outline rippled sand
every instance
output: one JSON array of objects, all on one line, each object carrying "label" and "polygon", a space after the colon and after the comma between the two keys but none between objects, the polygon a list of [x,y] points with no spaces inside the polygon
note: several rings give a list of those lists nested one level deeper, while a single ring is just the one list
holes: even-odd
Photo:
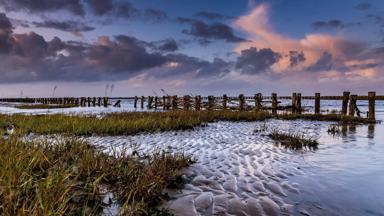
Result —
[{"label": "rippled sand", "polygon": [[[270,215],[293,214],[295,210],[295,203],[289,202],[286,198],[288,193],[301,193],[298,185],[289,181],[288,177],[302,174],[296,160],[303,160],[300,156],[301,152],[293,152],[276,146],[266,135],[269,131],[255,132],[255,128],[259,130],[263,128],[263,123],[237,123],[222,122],[211,124],[207,127],[191,131],[177,132],[170,132],[123,137],[94,137],[90,138],[93,143],[106,147],[128,146],[132,149],[142,153],[163,150],[170,152],[184,152],[196,157],[197,163],[185,170],[186,176],[192,177],[192,181],[187,184],[182,191],[169,191],[172,199],[163,205],[173,210],[176,215]],[[301,128],[313,134],[316,130],[316,124],[311,124],[311,128]],[[268,123],[268,127],[279,127],[275,124]]]}]

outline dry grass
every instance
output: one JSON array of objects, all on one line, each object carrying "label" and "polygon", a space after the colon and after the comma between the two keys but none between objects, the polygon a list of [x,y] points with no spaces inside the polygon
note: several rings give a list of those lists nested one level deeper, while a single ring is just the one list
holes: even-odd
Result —
[{"label": "dry grass", "polygon": [[286,148],[288,148],[296,150],[306,149],[315,150],[318,148],[318,144],[320,144],[315,139],[308,137],[303,134],[299,133],[286,132],[282,132],[276,129],[274,129],[269,135],[270,138],[278,142],[283,146]]},{"label": "dry grass", "polygon": [[88,143],[72,138],[65,138],[54,143],[47,141],[37,141],[25,142],[15,136],[7,140],[0,140],[0,215],[98,215],[107,204],[102,201],[107,191],[114,193],[115,201],[121,205],[121,213],[125,215],[145,215],[170,213],[164,210],[157,210],[156,206],[164,197],[161,192],[178,174],[178,170],[189,165],[192,161],[190,157],[180,154],[168,155],[164,153],[155,153],[141,160],[133,158],[124,152],[116,153],[112,155],[104,153]]}]

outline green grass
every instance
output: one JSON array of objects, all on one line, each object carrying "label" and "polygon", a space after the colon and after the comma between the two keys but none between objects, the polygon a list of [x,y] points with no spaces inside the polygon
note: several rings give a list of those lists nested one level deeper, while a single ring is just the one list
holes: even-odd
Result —
[{"label": "green grass", "polygon": [[164,197],[162,190],[179,175],[178,171],[192,162],[191,158],[182,154],[168,155],[164,153],[155,153],[141,160],[133,158],[124,152],[111,154],[104,153],[88,143],[74,138],[68,138],[57,140],[54,144],[50,141],[41,141],[25,142],[15,136],[7,140],[0,139],[0,215],[98,215],[108,203],[103,203],[103,197],[107,191],[113,192],[115,201],[121,205],[121,215],[145,215],[169,213],[165,210],[157,210],[157,206]]},{"label": "green grass", "polygon": [[221,111],[204,111],[198,112],[173,111],[169,112],[135,112],[107,114],[101,118],[94,116],[81,116],[53,115],[41,115],[37,116],[25,115],[0,115],[0,126],[4,126],[10,124],[14,125],[17,131],[21,133],[33,132],[40,134],[55,134],[62,133],[72,135],[130,135],[145,132],[149,132],[192,129],[197,126],[205,125],[206,123],[219,120],[238,121],[252,121],[263,120],[267,118],[268,114],[264,112],[243,112]]},{"label": "green grass", "polygon": [[288,148],[296,150],[306,149],[315,150],[318,148],[318,144],[320,144],[315,139],[308,137],[303,134],[299,133],[286,132],[282,132],[276,129],[269,134],[270,138],[278,142],[283,146],[286,148]]},{"label": "green grass", "polygon": [[15,106],[16,108],[21,109],[54,109],[65,108],[69,108],[78,107],[78,106],[71,104],[64,104],[58,105],[60,104],[55,105],[47,104],[22,104],[24,105],[19,105]]},{"label": "green grass", "polygon": [[361,123],[365,124],[372,123],[376,123],[376,120],[373,120],[365,118],[348,116],[344,116],[340,114],[332,113],[328,114],[279,114],[277,118],[279,119],[288,120],[293,120],[300,119],[318,121],[330,121],[342,123]]},{"label": "green grass", "polygon": [[[17,131],[21,133],[25,133],[32,132],[40,134],[57,134],[62,133],[72,135],[131,135],[144,132],[150,133],[160,131],[183,130],[192,129],[198,126],[203,126],[210,122],[219,121],[259,121],[275,117],[264,111],[244,111],[244,112],[224,110],[220,111],[179,111],[157,112],[131,112],[106,114],[101,117],[93,116],[70,116],[62,114],[50,115],[24,115],[20,114],[14,115],[0,115],[0,128],[10,124],[14,125]],[[277,116],[278,119],[293,120],[299,119],[325,121],[332,121],[344,123],[372,123],[372,121],[367,119],[333,114],[325,115],[301,114],[281,114]]]}]

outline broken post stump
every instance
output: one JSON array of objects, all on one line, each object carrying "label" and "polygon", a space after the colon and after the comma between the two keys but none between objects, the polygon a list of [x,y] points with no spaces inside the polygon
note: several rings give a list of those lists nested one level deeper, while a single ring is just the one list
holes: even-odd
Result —
[{"label": "broken post stump", "polygon": [[346,91],[344,93],[343,91],[342,104],[342,115],[347,115],[348,104],[350,92]]},{"label": "broken post stump", "polygon": [[320,93],[315,93],[315,114],[320,114]]}]

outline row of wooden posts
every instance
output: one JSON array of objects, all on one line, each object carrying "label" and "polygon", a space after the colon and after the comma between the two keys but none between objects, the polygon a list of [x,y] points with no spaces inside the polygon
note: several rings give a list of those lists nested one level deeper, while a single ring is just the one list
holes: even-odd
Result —
[{"label": "row of wooden posts", "polygon": [[[369,92],[367,96],[359,96],[355,94],[350,94],[350,92],[343,92],[343,96],[321,96],[320,93],[315,93],[314,97],[312,96],[302,96],[301,93],[293,93],[291,97],[286,96],[278,97],[276,93],[272,93],[270,97],[264,96],[260,93],[255,94],[253,97],[245,97],[242,93],[237,97],[229,97],[225,94],[221,97],[208,96],[204,98],[200,96],[191,97],[190,95],[186,95],[181,98],[176,95],[172,96],[164,96],[160,97],[156,96],[148,96],[147,98],[143,96],[140,98],[136,96],[128,99],[133,99],[134,104],[134,108],[138,108],[138,103],[140,99],[140,106],[143,110],[146,100],[147,102],[147,109],[158,109],[161,105],[163,110],[177,109],[181,106],[185,110],[191,110],[193,109],[198,111],[204,108],[208,110],[219,109],[234,109],[227,104],[233,100],[239,101],[236,109],[242,111],[249,110],[249,107],[257,110],[266,109],[270,109],[273,114],[277,114],[277,110],[283,108],[278,106],[278,99],[292,99],[292,104],[288,107],[294,113],[300,114],[303,110],[301,101],[304,99],[314,100],[314,114],[320,114],[320,103],[321,99],[326,100],[342,100],[342,105],[341,114],[353,116],[356,114],[360,117],[360,111],[357,106],[357,100],[368,100],[368,113],[367,117],[370,119],[375,119],[375,100],[384,98],[383,96],[376,96],[376,92]],[[0,102],[16,102],[31,103],[54,104],[72,105],[76,106],[89,107],[101,106],[108,107],[110,98],[106,97],[81,97],[79,98],[69,97],[63,98],[4,98],[0,99]],[[264,107],[262,103],[267,101],[271,103],[271,107]],[[254,106],[250,106],[245,101],[250,100],[254,101]],[[120,105],[120,100],[118,100],[113,106]],[[221,101],[221,104],[220,104],[216,101]],[[207,102],[201,103],[206,100]]]},{"label": "row of wooden posts", "polygon": [[[143,110],[145,101],[147,101],[147,109],[159,109],[158,104],[162,105],[163,110],[178,109],[180,104],[179,101],[182,100],[182,105],[184,110],[190,110],[193,106],[196,111],[202,110],[202,97],[198,95],[194,97],[194,103],[191,102],[192,100],[191,96],[187,95],[180,99],[177,95],[172,96],[156,97],[150,96],[146,99],[143,95],[140,99],[140,106]],[[344,115],[355,116],[356,113],[360,117],[360,111],[357,106],[357,102],[358,96],[354,94],[352,95],[348,92],[343,92],[342,101],[342,107],[341,114]],[[271,106],[270,108],[263,107],[262,103],[264,99],[268,99],[268,97],[263,97],[261,93],[254,94],[254,108],[257,110],[266,109],[271,109],[273,114],[277,114],[279,100],[276,93],[272,93],[270,98]],[[205,108],[208,110],[219,109],[228,109],[228,105],[229,97],[225,94],[221,97],[208,96]],[[301,114],[303,110],[302,107],[302,97],[301,93],[293,93],[291,99],[292,99],[292,103],[290,107],[293,113]],[[369,92],[367,97],[368,103],[368,110],[367,117],[370,119],[375,119],[375,108],[376,92]],[[314,100],[314,114],[321,114],[320,105],[321,97],[320,93],[315,93]],[[238,110],[242,111],[246,109],[246,98],[242,93],[236,98],[230,98],[238,100]],[[138,108],[139,97],[135,96],[134,98],[134,108]],[[217,106],[216,100],[221,98],[222,102],[221,106]]]},{"label": "row of wooden posts", "polygon": [[0,102],[10,102],[31,103],[50,104],[69,105],[85,107],[92,107],[101,106],[108,107],[109,98],[107,97],[82,97],[78,98],[70,97],[66,97],[62,98],[4,98],[0,99]]}]

